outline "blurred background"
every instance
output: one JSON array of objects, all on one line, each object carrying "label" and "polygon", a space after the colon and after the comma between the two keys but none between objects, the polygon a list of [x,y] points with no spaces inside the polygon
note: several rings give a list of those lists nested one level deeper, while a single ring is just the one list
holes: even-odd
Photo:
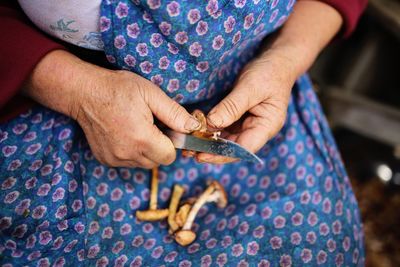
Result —
[{"label": "blurred background", "polygon": [[352,37],[347,40],[333,43],[319,58],[311,71],[311,75],[335,135],[361,209],[366,239],[367,266],[380,266],[385,267],[400,266],[400,0],[369,0],[369,5],[359,24],[358,28]]}]

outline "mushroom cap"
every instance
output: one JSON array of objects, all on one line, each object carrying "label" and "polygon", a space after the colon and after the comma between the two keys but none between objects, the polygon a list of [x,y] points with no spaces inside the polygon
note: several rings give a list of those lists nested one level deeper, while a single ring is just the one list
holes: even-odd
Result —
[{"label": "mushroom cap", "polygon": [[228,203],[228,199],[227,194],[224,188],[218,181],[215,180],[210,184],[216,189],[214,190],[220,192],[220,197],[218,198],[217,205],[220,208],[224,208],[226,207]]},{"label": "mushroom cap", "polygon": [[182,231],[178,231],[175,235],[175,241],[182,246],[186,246],[190,244],[196,239],[196,235],[193,231],[189,230],[180,230]]}]

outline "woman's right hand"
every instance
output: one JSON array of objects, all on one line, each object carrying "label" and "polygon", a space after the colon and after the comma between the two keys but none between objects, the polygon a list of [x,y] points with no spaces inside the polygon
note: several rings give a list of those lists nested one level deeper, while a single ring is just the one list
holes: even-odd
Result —
[{"label": "woman's right hand", "polygon": [[153,115],[170,128],[176,131],[187,133],[191,132],[199,127],[199,122],[181,106],[170,98],[157,86],[136,74],[126,71],[112,71],[82,61],[68,52],[58,50],[49,53],[38,64],[24,87],[24,93],[43,105],[72,117],[78,121],[86,136],[94,156],[102,163],[110,166],[151,168],[160,164],[167,165],[172,163],[176,157],[175,149],[170,139],[161,132],[154,124]]}]

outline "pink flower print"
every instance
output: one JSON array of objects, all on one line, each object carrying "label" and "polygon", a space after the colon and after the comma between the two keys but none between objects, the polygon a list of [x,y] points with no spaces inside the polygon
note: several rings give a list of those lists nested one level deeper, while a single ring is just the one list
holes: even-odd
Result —
[{"label": "pink flower print", "polygon": [[96,188],[96,191],[99,196],[105,196],[103,195],[107,194],[108,190],[108,184],[104,183],[100,183]]},{"label": "pink flower print", "polygon": [[89,197],[86,202],[86,207],[87,205],[88,209],[93,209],[95,207],[96,203],[96,199],[93,197]]},{"label": "pink flower print", "polygon": [[192,79],[191,81],[190,79],[186,85],[186,89],[188,92],[192,92],[196,91],[199,87],[199,85],[200,81],[198,80]]},{"label": "pink flower print", "polygon": [[280,249],[282,246],[282,239],[280,237],[276,236],[275,236],[271,238],[270,241],[270,242],[272,249]]},{"label": "pink flower print", "polygon": [[328,225],[325,223],[321,223],[319,227],[320,234],[323,236],[324,236],[328,235],[330,230]]},{"label": "pink flower print", "polygon": [[97,212],[98,216],[102,217],[103,218],[107,216],[109,214],[110,210],[109,205],[105,203],[103,204],[101,204]]},{"label": "pink flower print", "polygon": [[241,254],[242,256],[242,254],[244,250],[242,245],[240,244],[235,244],[232,248],[232,255],[235,257],[239,257]]},{"label": "pink flower print", "polygon": [[247,254],[253,256],[257,254],[259,249],[259,244],[255,241],[251,241],[253,242],[248,243],[247,248]]},{"label": "pink flower print", "polygon": [[341,216],[343,213],[343,202],[340,200],[339,199],[335,206],[335,215],[337,216]]},{"label": "pink flower print", "polygon": [[11,188],[15,185],[16,181],[17,180],[13,177],[10,177],[8,178],[2,183],[1,188],[2,190],[6,190]]},{"label": "pink flower print", "polygon": [[171,43],[168,43],[168,51],[173,54],[177,54],[179,51],[178,47]]},{"label": "pink flower print", "polygon": [[28,128],[27,124],[17,124],[17,125],[13,127],[12,131],[17,135],[19,135],[23,133]]},{"label": "pink flower print", "polygon": [[129,67],[134,67],[136,64],[136,59],[131,55],[129,54],[125,56],[124,61]]},{"label": "pink flower print", "polygon": [[193,24],[200,20],[201,16],[200,11],[197,9],[192,9],[188,11],[187,19],[188,19],[190,24]]},{"label": "pink flower print", "polygon": [[31,200],[29,199],[25,199],[23,200],[16,206],[15,211],[18,215],[22,215],[29,209],[31,202]]},{"label": "pink flower print", "polygon": [[178,103],[182,103],[184,99],[184,96],[181,94],[177,94],[177,95],[172,98],[172,99]]},{"label": "pink flower print", "polygon": [[224,22],[224,26],[226,34],[227,33],[231,33],[233,30],[235,26],[236,22],[235,18],[233,16],[229,16]]},{"label": "pink flower print", "polygon": [[211,266],[212,260],[211,256],[210,255],[206,255],[202,257],[201,260],[201,267],[207,267]]},{"label": "pink flower print", "polygon": [[206,7],[206,11],[207,11],[209,15],[211,15],[217,12],[218,10],[218,1],[216,0],[209,0],[207,5]]},{"label": "pink flower print", "polygon": [[148,61],[143,61],[145,62],[140,63],[140,65],[139,65],[142,72],[146,74],[148,74],[152,71],[153,67],[153,64],[152,63]]},{"label": "pink flower print", "polygon": [[291,234],[291,243],[294,245],[299,245],[301,242],[302,238],[299,232],[295,232]]},{"label": "pink flower print", "polygon": [[155,10],[153,9],[158,9],[161,5],[161,0],[147,0],[147,5],[148,3],[149,8]]},{"label": "pink flower print", "polygon": [[223,254],[219,254],[217,257],[216,262],[219,267],[220,267],[224,266],[227,262],[227,254],[225,253],[221,253]]},{"label": "pink flower print", "polygon": [[130,267],[141,267],[143,262],[142,261],[142,257],[140,256],[136,256],[134,260],[131,262]]},{"label": "pink flower print", "polygon": [[318,217],[316,213],[314,212],[310,212],[309,217],[308,215],[307,221],[310,226],[315,226],[318,222]]},{"label": "pink flower print", "polygon": [[250,217],[254,215],[256,213],[257,207],[255,204],[251,204],[247,206],[245,210],[245,216]]},{"label": "pink flower print", "polygon": [[241,37],[241,32],[239,31],[237,32],[236,32],[232,39],[232,43],[235,44],[236,44],[240,41]]},{"label": "pink flower print", "polygon": [[65,190],[64,189],[60,187],[61,188],[57,188],[55,192],[54,192],[52,196],[53,202],[55,202],[64,198],[65,194]]},{"label": "pink flower print", "polygon": [[222,247],[226,248],[232,244],[232,239],[231,237],[227,235],[227,236],[224,237],[221,242]]},{"label": "pink flower print", "polygon": [[68,184],[68,191],[71,192],[75,192],[78,186],[78,184],[76,180],[74,179],[72,179]]},{"label": "pink flower print", "polygon": [[112,228],[111,227],[107,227],[103,229],[102,236],[103,239],[111,239],[113,235],[114,232]]},{"label": "pink flower print", "polygon": [[179,267],[191,267],[192,265],[192,263],[188,260],[184,260],[180,262],[178,266]]},{"label": "pink flower print", "polygon": [[352,258],[352,262],[355,264],[357,263],[359,255],[359,250],[356,248],[353,252]]},{"label": "pink flower print", "polygon": [[286,220],[283,216],[277,215],[279,216],[275,217],[273,223],[274,221],[274,224],[275,228],[280,229],[282,229],[284,226],[285,228]]},{"label": "pink flower print", "polygon": [[64,220],[62,221],[57,224],[57,228],[61,231],[68,229],[68,221],[66,220]]},{"label": "pink flower print", "polygon": [[220,50],[224,44],[225,41],[224,40],[222,36],[223,35],[219,35],[213,39],[213,41],[212,46],[214,50]]},{"label": "pink flower print", "polygon": [[285,254],[281,256],[280,261],[280,266],[283,267],[288,267],[292,266],[292,261],[291,256],[290,256],[286,254]]},{"label": "pink flower print", "polygon": [[156,259],[160,258],[164,251],[163,247],[161,246],[156,247],[154,250],[153,250],[151,254],[152,258]]},{"label": "pink flower print", "polygon": [[64,252],[68,253],[72,251],[72,250],[78,242],[78,240],[74,239],[76,240],[73,240],[69,243],[68,243],[64,249]]},{"label": "pink flower print", "polygon": [[65,217],[67,213],[67,209],[66,205],[64,205],[60,206],[57,210],[57,211],[55,215],[57,219],[61,219]]},{"label": "pink flower print", "polygon": [[51,266],[48,258],[42,258],[38,261],[37,266],[40,267],[49,267]]},{"label": "pink flower print", "polygon": [[329,239],[326,243],[326,245],[328,248],[329,252],[334,252],[336,249],[336,243],[333,239]]},{"label": "pink flower print", "polygon": [[239,225],[238,232],[238,233],[244,235],[245,233],[246,235],[249,229],[249,224],[247,222],[243,222]]},{"label": "pink flower print", "polygon": [[321,251],[318,252],[317,257],[317,264],[320,265],[324,264],[325,263],[327,258],[327,254],[326,252],[321,250]]},{"label": "pink flower print", "polygon": [[202,73],[208,70],[209,66],[209,63],[206,61],[201,61],[203,62],[199,62],[196,66],[196,69],[200,72]]},{"label": "pink flower print", "polygon": [[155,85],[160,86],[162,85],[163,81],[163,79],[161,75],[159,74],[156,75],[151,77],[151,79],[150,79]]},{"label": "pink flower print", "polygon": [[111,199],[112,201],[116,201],[120,200],[123,194],[122,190],[118,188],[115,188],[111,193]]},{"label": "pink flower print", "polygon": [[31,189],[35,187],[37,182],[37,178],[35,177],[33,177],[31,178],[27,180],[26,180],[25,184],[25,188],[27,189]]},{"label": "pink flower print", "polygon": [[246,0],[234,0],[235,7],[239,8],[243,8],[246,3]]},{"label": "pink flower print", "polygon": [[332,208],[331,207],[331,203],[330,199],[326,198],[325,198],[322,204],[324,214],[325,213],[330,213]]},{"label": "pink flower print", "polygon": [[151,36],[150,43],[155,47],[160,47],[163,42],[163,38],[161,34],[157,33],[153,33]]},{"label": "pink flower print", "polygon": [[102,257],[96,261],[96,267],[107,267],[109,263],[109,261],[107,257],[104,256]]},{"label": "pink flower print", "polygon": [[[36,238],[34,234],[30,235],[27,239],[26,244],[26,248],[32,248],[34,247],[36,242]],[[1,225],[0,228],[1,230]]]},{"label": "pink flower print", "polygon": [[301,257],[303,262],[305,263],[309,263],[312,259],[312,251],[309,249],[303,249],[301,253]]},{"label": "pink flower print", "polygon": [[44,231],[39,234],[39,243],[42,245],[46,245],[52,240],[52,236],[50,232],[48,231]]},{"label": "pink flower print", "polygon": [[127,35],[131,38],[132,38],[136,39],[140,33],[140,29],[138,24],[136,23],[131,23],[133,24],[128,24],[126,29],[127,33]]},{"label": "pink flower print", "polygon": [[47,210],[47,207],[43,205],[39,205],[41,206],[37,206],[33,211],[32,214],[32,218],[37,219],[41,219],[43,217]]},{"label": "pink flower print", "polygon": [[117,241],[114,246],[113,245],[112,251],[114,254],[118,254],[125,246],[125,243],[122,241]]},{"label": "pink flower print", "polygon": [[7,146],[9,145],[5,146],[2,148],[2,152],[5,157],[8,157],[12,155],[16,152],[17,148],[17,146]]},{"label": "pink flower print", "polygon": [[159,68],[161,69],[165,69],[163,70],[167,69],[170,63],[169,59],[165,56],[164,56],[160,58],[159,61]]},{"label": "pink flower print", "polygon": [[127,17],[129,8],[128,5],[122,2],[119,2],[115,10],[115,13],[119,19],[126,17]]},{"label": "pink flower print", "polygon": [[0,130],[0,143],[1,143],[6,140],[8,139],[8,132],[5,132]]},{"label": "pink flower print", "polygon": [[179,44],[185,44],[188,40],[188,36],[186,32],[184,31],[180,31],[182,32],[178,32],[175,36],[175,41]]},{"label": "pink flower print", "polygon": [[328,176],[325,180],[324,187],[326,192],[330,192],[332,190],[333,184],[332,177]]},{"label": "pink flower print", "polygon": [[338,253],[340,254],[337,254],[335,258],[335,262],[336,266],[342,266],[344,262],[344,255],[342,253]]},{"label": "pink flower print", "polygon": [[131,233],[132,229],[131,225],[127,223],[126,223],[122,225],[120,229],[120,234],[122,235],[126,235],[130,233]]},{"label": "pink flower print", "polygon": [[272,213],[272,212],[271,208],[267,207],[266,207],[262,210],[261,215],[263,219],[269,219],[271,217]]},{"label": "pink flower print", "polygon": [[179,15],[180,13],[180,4],[178,2],[174,1],[170,2],[172,3],[167,4],[167,11],[170,17],[175,17]]},{"label": "pink flower print", "polygon": [[94,244],[96,245],[91,246],[88,251],[87,256],[87,258],[92,259],[96,257],[100,250],[100,248],[98,244]]},{"label": "pink flower print", "polygon": [[4,247],[7,249],[14,250],[16,250],[17,246],[15,241],[11,240],[7,240],[5,243]]},{"label": "pink flower print", "polygon": [[170,23],[164,21],[159,24],[159,28],[161,32],[164,36],[169,36],[171,32],[172,27]]},{"label": "pink flower print", "polygon": [[202,51],[202,47],[199,42],[194,42],[194,43],[190,45],[189,50],[190,55],[197,57],[199,57],[201,55]]},{"label": "pink flower print", "polygon": [[36,139],[37,137],[37,136],[36,132],[29,132],[24,136],[23,141],[26,142],[30,142]]},{"label": "pink flower print", "polygon": [[177,79],[173,79],[169,80],[167,87],[167,90],[172,93],[173,92],[177,91],[179,88],[179,80]]},{"label": "pink flower print", "polygon": [[114,40],[114,44],[115,48],[119,49],[123,49],[126,45],[126,41],[124,37],[125,36],[119,35],[117,36],[116,36]]},{"label": "pink flower print", "polygon": [[16,226],[12,234],[13,237],[18,238],[23,238],[23,237],[27,231],[27,226],[26,224],[23,224]]},{"label": "pink flower print", "polygon": [[204,21],[199,21],[196,27],[196,31],[199,36],[205,35],[208,31],[208,23]]},{"label": "pink flower print", "polygon": [[253,230],[253,236],[256,238],[260,238],[264,237],[265,231],[265,227],[262,225],[261,225],[257,227]]},{"label": "pink flower print", "polygon": [[65,258],[63,257],[59,257],[54,263],[52,266],[55,267],[63,267],[65,264]]},{"label": "pink flower print", "polygon": [[244,204],[248,202],[250,198],[249,194],[245,193],[241,195],[240,200],[239,200],[241,204]]},{"label": "pink flower print", "polygon": [[126,214],[124,210],[120,208],[120,209],[115,210],[113,213],[113,220],[119,222],[121,222],[124,218]]},{"label": "pink flower print", "polygon": [[145,43],[140,43],[136,46],[136,50],[140,56],[146,56],[148,55],[148,51],[147,44]]},{"label": "pink flower print", "polygon": [[25,152],[28,155],[33,155],[39,151],[42,146],[40,143],[35,143],[37,144],[32,144],[29,146],[28,147]]},{"label": "pink flower print", "polygon": [[133,196],[129,202],[129,205],[131,209],[135,209],[139,208],[141,202],[140,198],[139,198],[135,196],[134,197]]},{"label": "pink flower print", "polygon": [[298,212],[296,212],[292,217],[291,219],[292,223],[294,226],[298,226],[303,224],[303,218],[304,218],[303,214],[302,214]]},{"label": "pink flower print", "polygon": [[222,221],[221,219],[217,225],[217,231],[223,231],[225,228],[227,224],[227,223],[226,219],[222,219]]},{"label": "pink flower print", "polygon": [[143,16],[143,20],[144,20],[148,23],[152,23],[154,22],[152,17],[150,13],[146,11],[144,11],[142,18]]},{"label": "pink flower print", "polygon": [[210,230],[205,230],[201,232],[200,236],[200,240],[205,240],[209,238],[210,234]]},{"label": "pink flower print", "polygon": [[149,250],[154,247],[155,243],[156,243],[155,239],[151,238],[152,239],[148,239],[144,244],[144,247],[148,250]]},{"label": "pink flower print", "polygon": [[104,32],[110,29],[111,21],[107,17],[103,16],[100,19],[100,31],[103,32]]},{"label": "pink flower print", "polygon": [[79,222],[76,224],[75,224],[74,228],[77,233],[79,234],[83,233],[85,229],[85,225],[83,223]]},{"label": "pink flower print", "polygon": [[100,227],[98,222],[96,221],[92,221],[89,226],[89,228],[88,233],[92,235],[93,234],[97,232],[98,232]]},{"label": "pink flower print", "polygon": [[179,254],[175,251],[173,251],[169,253],[164,257],[164,261],[169,263],[174,262],[176,257]]},{"label": "pink flower print", "polygon": [[72,204],[72,208],[74,212],[76,212],[80,210],[81,209],[83,205],[81,200],[74,200]]},{"label": "pink flower print", "polygon": [[41,252],[39,251],[35,251],[31,253],[30,253],[27,258],[29,261],[32,261],[41,257]]},{"label": "pink flower print", "polygon": [[310,244],[314,244],[315,243],[317,238],[315,232],[311,232],[313,231],[309,232],[306,235],[306,239]]},{"label": "pink flower print", "polygon": [[306,191],[302,193],[300,199],[301,204],[308,204],[311,198],[310,193],[307,191]]},{"label": "pink flower print", "polygon": [[132,242],[132,246],[137,247],[141,246],[144,242],[144,238],[141,236],[135,236],[135,237]]},{"label": "pink flower print", "polygon": [[135,172],[133,179],[134,179],[135,183],[142,184],[144,183],[146,177],[144,173],[142,172]]},{"label": "pink flower print", "polygon": [[275,178],[275,182],[276,186],[281,186],[285,184],[286,180],[286,175],[282,173],[279,173]]},{"label": "pink flower print", "polygon": [[247,15],[244,20],[244,29],[248,30],[253,24],[254,22],[254,15],[255,14],[251,13]]},{"label": "pink flower print", "polygon": [[208,249],[211,249],[215,247],[217,243],[217,240],[214,238],[212,238],[208,240],[205,244]]},{"label": "pink flower print", "polygon": [[174,65],[175,71],[179,73],[183,72],[186,68],[187,62],[183,60],[179,60],[177,61],[176,61]]},{"label": "pink flower print", "polygon": [[336,220],[332,225],[332,232],[336,235],[340,234],[342,226],[340,222],[341,221]]},{"label": "pink flower print", "polygon": [[273,0],[273,2],[271,4],[271,9],[273,9],[278,5],[279,1],[280,0]]}]

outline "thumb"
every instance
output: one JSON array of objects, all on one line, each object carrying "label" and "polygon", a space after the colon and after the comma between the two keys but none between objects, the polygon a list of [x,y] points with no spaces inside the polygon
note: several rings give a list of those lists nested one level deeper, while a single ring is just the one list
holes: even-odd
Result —
[{"label": "thumb", "polygon": [[238,83],[235,87],[229,94],[208,113],[207,120],[208,124],[213,127],[221,129],[229,126],[242,117],[242,115],[254,106],[261,102],[262,100],[260,96],[256,90],[242,83]]},{"label": "thumb", "polygon": [[179,104],[167,96],[163,91],[158,88],[154,88],[150,90],[150,95],[148,99],[148,105],[153,114],[162,122],[170,128],[176,131],[184,133],[192,132],[200,128],[200,122],[190,114]]}]

